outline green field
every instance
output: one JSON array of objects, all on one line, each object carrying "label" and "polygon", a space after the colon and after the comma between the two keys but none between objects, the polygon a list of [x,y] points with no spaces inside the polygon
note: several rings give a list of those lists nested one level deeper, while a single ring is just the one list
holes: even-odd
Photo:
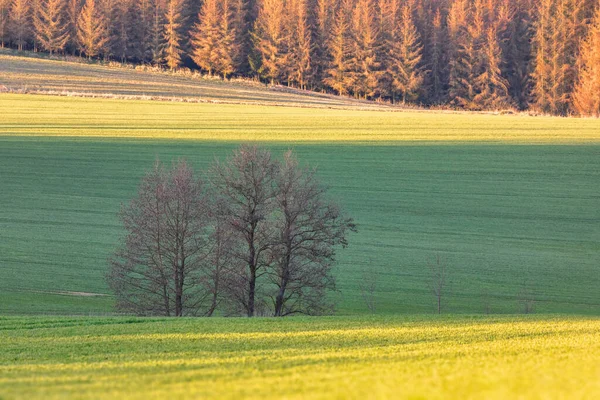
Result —
[{"label": "green field", "polygon": [[225,156],[242,141],[259,141],[278,152],[293,146],[301,160],[319,167],[321,176],[359,225],[359,233],[351,237],[349,249],[340,252],[340,262],[336,272],[340,291],[337,295],[340,314],[356,314],[368,312],[357,290],[364,269],[378,271],[377,308],[379,313],[432,313],[434,300],[427,288],[427,259],[439,251],[448,261],[451,272],[451,290],[445,313],[482,313],[488,306],[493,313],[518,313],[517,294],[525,287],[535,292],[537,313],[600,314],[600,206],[600,121],[554,118],[406,112],[386,112],[127,101],[15,95],[0,96],[0,314],[95,314],[112,312],[112,300],[104,280],[108,258],[122,233],[116,216],[121,203],[132,197],[140,177],[158,156],[164,161],[184,156],[200,169]]},{"label": "green field", "polygon": [[0,397],[7,399],[118,398],[142,399],[155,398],[290,398],[352,398],[501,399],[598,398],[600,394],[600,320],[592,318],[539,317],[529,318],[499,317],[490,318],[450,316],[441,318],[410,317],[353,317],[273,319],[182,319],[178,320],[117,318],[0,318]]}]

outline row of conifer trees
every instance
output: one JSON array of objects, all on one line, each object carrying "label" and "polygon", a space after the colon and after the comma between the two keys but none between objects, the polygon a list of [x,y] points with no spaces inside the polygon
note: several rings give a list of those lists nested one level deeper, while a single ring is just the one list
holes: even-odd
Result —
[{"label": "row of conifer trees", "polygon": [[600,0],[0,0],[0,44],[21,49],[74,54],[133,62],[159,64],[174,69],[184,65],[198,67],[208,73],[225,76],[258,76],[264,81],[364,98],[429,105],[443,105],[474,110],[511,108],[531,109],[550,114],[596,116],[600,115]]}]

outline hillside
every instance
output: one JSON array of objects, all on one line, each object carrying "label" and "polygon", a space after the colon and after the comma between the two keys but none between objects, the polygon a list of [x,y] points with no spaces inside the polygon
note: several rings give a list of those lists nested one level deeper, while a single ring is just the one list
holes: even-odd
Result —
[{"label": "hillside", "polygon": [[86,63],[84,59],[69,61],[45,58],[31,54],[0,50],[0,92],[5,91],[23,93],[42,93],[60,95],[95,96],[100,97],[173,100],[178,101],[224,103],[232,104],[281,105],[303,107],[373,109],[391,108],[373,102],[361,101],[350,98],[297,90],[279,86],[270,86],[250,81],[224,81],[218,78],[212,79],[196,74],[173,73],[159,70],[136,68],[115,63],[110,66],[94,63]]}]

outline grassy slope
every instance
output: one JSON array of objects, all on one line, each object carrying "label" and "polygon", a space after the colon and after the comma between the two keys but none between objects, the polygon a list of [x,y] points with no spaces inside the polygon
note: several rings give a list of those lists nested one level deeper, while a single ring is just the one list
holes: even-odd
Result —
[{"label": "grassy slope", "polygon": [[332,107],[336,108],[357,107],[372,109],[385,107],[372,102],[368,102],[322,94],[277,87],[270,87],[254,82],[225,82],[213,79],[206,79],[165,72],[151,72],[122,67],[111,67],[95,64],[87,64],[83,62],[68,62],[41,58],[31,53],[18,53],[10,50],[0,49],[0,90],[39,92],[86,95],[109,95],[120,97],[168,98],[178,100],[243,104],[292,105],[307,107]]},{"label": "grassy slope", "polygon": [[[515,297],[524,283],[536,290],[539,312],[599,313],[600,216],[599,121],[453,114],[364,112],[75,99],[50,97],[1,95],[0,100],[0,274],[0,313],[63,313],[110,312],[111,298],[71,295],[63,292],[107,293],[104,277],[107,258],[121,234],[116,216],[120,203],[130,198],[141,175],[158,155],[163,161],[185,156],[199,167],[205,167],[216,157],[223,157],[237,145],[235,140],[266,140],[278,152],[293,145],[302,160],[320,166],[322,177],[360,225],[360,233],[351,239],[351,247],[339,254],[340,313],[358,313],[366,311],[357,291],[362,269],[372,267],[379,271],[378,308],[381,313],[432,311],[432,299],[427,290],[425,262],[437,250],[449,259],[452,272],[452,294],[447,310],[454,312],[480,312],[488,300],[494,312],[516,312]],[[420,144],[409,140],[442,140],[436,143]],[[545,145],[512,145],[520,142],[541,143]],[[484,143],[497,135],[501,143]],[[142,140],[138,137],[159,137],[164,139]],[[212,140],[181,141],[177,138]]]},{"label": "grassy slope", "polygon": [[598,398],[600,394],[600,319],[546,317],[524,318],[413,317],[409,318],[341,318],[266,320],[218,319],[208,320],[17,318],[0,318],[0,396],[7,399],[118,398],[142,399],[159,398],[427,398],[495,399],[517,398]]}]

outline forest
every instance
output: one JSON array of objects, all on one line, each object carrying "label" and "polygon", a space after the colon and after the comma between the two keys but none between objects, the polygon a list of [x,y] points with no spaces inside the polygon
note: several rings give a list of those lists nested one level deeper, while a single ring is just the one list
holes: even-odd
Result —
[{"label": "forest", "polygon": [[263,82],[384,102],[470,110],[526,110],[542,114],[600,116],[600,2],[595,0],[166,0],[0,0],[0,43],[2,47],[163,66],[172,70],[184,67],[199,69],[210,75],[218,75],[226,79],[235,76],[259,79]]}]

